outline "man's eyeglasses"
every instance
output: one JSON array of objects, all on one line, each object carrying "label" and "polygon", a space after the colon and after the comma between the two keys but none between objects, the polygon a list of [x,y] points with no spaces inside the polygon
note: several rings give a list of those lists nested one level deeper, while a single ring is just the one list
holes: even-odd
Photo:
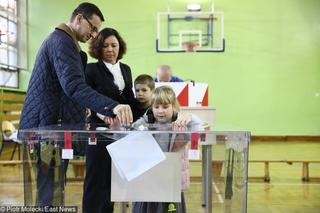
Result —
[{"label": "man's eyeglasses", "polygon": [[82,15],[87,22],[89,23],[91,30],[91,32],[98,33],[98,31],[97,27],[94,26],[88,18],[84,15]]}]

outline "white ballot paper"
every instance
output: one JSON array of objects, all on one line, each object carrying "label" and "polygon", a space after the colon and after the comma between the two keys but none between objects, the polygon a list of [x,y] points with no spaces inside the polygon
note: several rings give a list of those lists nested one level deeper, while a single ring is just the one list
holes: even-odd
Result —
[{"label": "white ballot paper", "polygon": [[181,152],[165,152],[166,159],[160,163],[133,180],[129,182],[121,178],[114,164],[112,162],[111,191],[111,201],[120,202],[181,202]]},{"label": "white ballot paper", "polygon": [[130,181],[142,174],[166,159],[165,155],[152,135],[152,134],[145,132],[133,132],[111,144],[106,147],[117,170],[120,176],[128,181]]}]

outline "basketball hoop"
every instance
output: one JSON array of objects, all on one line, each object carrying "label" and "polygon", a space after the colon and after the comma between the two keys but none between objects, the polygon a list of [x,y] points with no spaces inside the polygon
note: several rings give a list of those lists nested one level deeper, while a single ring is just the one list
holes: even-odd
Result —
[{"label": "basketball hoop", "polygon": [[213,7],[210,11],[198,12],[173,12],[169,10],[165,12],[157,12],[157,37],[156,44],[157,52],[161,53],[182,52],[191,52],[195,53],[206,52],[224,52],[225,47],[224,32],[224,13],[218,11],[214,12]]},{"label": "basketball hoop", "polygon": [[186,49],[187,52],[195,52],[195,48],[198,47],[197,43],[196,43],[192,41],[187,41],[189,42],[183,42],[183,46],[185,50]]}]

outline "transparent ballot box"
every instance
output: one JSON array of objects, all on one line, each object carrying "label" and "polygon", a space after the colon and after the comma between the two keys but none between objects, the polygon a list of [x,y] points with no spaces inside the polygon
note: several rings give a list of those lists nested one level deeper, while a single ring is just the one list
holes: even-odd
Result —
[{"label": "transparent ballot box", "polygon": [[19,137],[23,142],[24,205],[29,206],[76,206],[80,213],[82,208],[83,185],[85,174],[85,169],[89,161],[89,149],[96,148],[100,154],[110,156],[112,161],[109,173],[111,173],[111,200],[116,203],[115,212],[131,212],[131,208],[136,204],[147,205],[151,202],[157,202],[164,206],[169,205],[167,211],[175,212],[175,205],[185,206],[187,212],[246,212],[247,204],[248,147],[251,133],[242,131],[217,131],[185,129],[177,129],[169,125],[149,125],[135,129],[131,127],[120,127],[116,129],[110,129],[105,127],[64,125],[66,126],[50,126],[34,129],[19,130]]}]

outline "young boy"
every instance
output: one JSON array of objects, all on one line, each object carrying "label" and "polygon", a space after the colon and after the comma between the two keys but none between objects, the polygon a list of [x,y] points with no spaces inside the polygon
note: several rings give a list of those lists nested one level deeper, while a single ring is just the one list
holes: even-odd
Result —
[{"label": "young boy", "polygon": [[144,114],[151,105],[152,94],[155,87],[155,83],[153,79],[150,75],[143,74],[141,75],[140,75],[135,79],[134,84],[135,95],[138,102],[137,106],[133,106],[133,113],[134,121],[135,121],[144,115]]}]

